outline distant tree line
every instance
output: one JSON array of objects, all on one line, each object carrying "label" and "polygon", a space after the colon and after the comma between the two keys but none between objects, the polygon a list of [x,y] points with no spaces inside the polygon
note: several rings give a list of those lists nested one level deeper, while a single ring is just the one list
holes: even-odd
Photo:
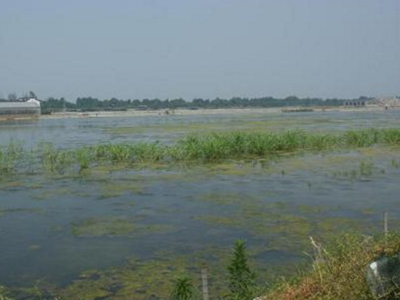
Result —
[{"label": "distant tree line", "polygon": [[70,111],[80,111],[84,112],[95,111],[121,111],[130,109],[143,110],[181,109],[207,109],[230,108],[265,108],[276,107],[299,106],[307,107],[314,106],[339,106],[344,104],[345,99],[338,99],[302,98],[293,96],[282,99],[270,97],[254,98],[243,98],[237,97],[229,99],[223,99],[219,98],[211,99],[205,99],[197,98],[190,101],[186,101],[182,99],[168,99],[164,100],[156,99],[142,99],[144,100],[133,99],[123,100],[114,98],[102,100],[91,97],[87,97],[77,98],[76,103],[67,102],[64,98],[49,98],[41,103],[43,112]]},{"label": "distant tree line", "polygon": [[[101,100],[97,98],[89,97],[83,97],[77,98],[75,103],[67,101],[65,98],[55,98],[51,97],[41,102],[42,113],[46,113],[66,111],[79,111],[83,112],[96,111],[122,111],[130,109],[143,110],[153,110],[176,109],[182,108],[185,109],[207,109],[230,108],[265,108],[278,107],[299,106],[303,107],[320,106],[342,106],[346,100],[356,100],[354,99],[343,99],[333,98],[329,99],[313,98],[299,98],[295,96],[290,96],[285,98],[264,97],[258,98],[246,98],[236,97],[229,99],[216,98],[214,99],[208,99],[196,98],[191,101],[187,101],[183,99],[168,99],[164,100],[156,99],[145,99],[141,100],[135,99],[128,99],[126,100],[114,98]],[[15,93],[9,95],[7,99],[0,99],[0,101],[21,101],[30,98],[37,98],[33,92],[30,92],[19,99]],[[362,95],[359,99],[370,99]]]}]

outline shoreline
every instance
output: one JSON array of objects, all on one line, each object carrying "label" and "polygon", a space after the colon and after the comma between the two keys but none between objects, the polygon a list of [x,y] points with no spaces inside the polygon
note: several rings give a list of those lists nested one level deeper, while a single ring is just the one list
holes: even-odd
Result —
[{"label": "shoreline", "polygon": [[[305,113],[304,109],[311,109],[307,113],[330,112],[362,112],[385,111],[385,108],[380,106],[352,107],[290,107],[268,108],[233,108],[211,109],[200,109],[196,110],[182,109],[145,110],[145,111],[134,110],[120,111],[106,111],[84,112],[59,112],[48,115],[41,115],[39,119],[52,119],[75,118],[112,118],[131,117],[154,116],[173,116],[177,115],[181,116],[188,115],[209,115],[232,114],[236,115],[241,114],[268,114],[291,113]],[[400,109],[400,107],[390,107],[389,110],[395,110]]]}]

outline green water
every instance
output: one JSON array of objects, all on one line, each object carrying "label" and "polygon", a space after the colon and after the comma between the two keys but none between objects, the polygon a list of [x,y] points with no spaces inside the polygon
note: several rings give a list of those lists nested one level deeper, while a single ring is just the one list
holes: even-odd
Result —
[{"label": "green water", "polygon": [[[0,282],[10,288],[17,299],[52,299],[56,295],[68,299],[166,299],[176,276],[183,273],[188,274],[198,283],[200,264],[206,262],[210,270],[211,295],[221,295],[226,289],[226,269],[235,239],[245,239],[254,265],[258,272],[260,286],[267,285],[279,274],[293,274],[297,267],[308,259],[304,252],[310,251],[309,236],[326,243],[341,232],[359,232],[370,234],[382,231],[382,213],[390,211],[390,229],[399,229],[400,154],[397,148],[374,147],[357,150],[299,154],[276,158],[240,161],[223,161],[212,164],[147,165],[128,169],[120,166],[94,167],[86,174],[60,175],[49,172],[22,174],[1,174],[0,179],[0,241],[2,248],[0,259]],[[28,149],[42,141],[52,142],[58,148],[69,148],[102,142],[141,141],[159,140],[163,143],[170,143],[190,132],[226,131],[231,129],[252,130],[281,130],[298,128],[321,132],[350,129],[386,127],[397,128],[400,115],[396,112],[359,113],[325,113],[271,114],[204,116],[169,116],[117,119],[42,120],[35,124],[17,123],[1,124],[0,141],[5,144],[11,140],[20,141]]]}]

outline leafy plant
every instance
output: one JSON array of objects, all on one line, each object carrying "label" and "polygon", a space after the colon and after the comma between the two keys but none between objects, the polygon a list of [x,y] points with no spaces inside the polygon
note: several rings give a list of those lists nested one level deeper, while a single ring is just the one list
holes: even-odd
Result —
[{"label": "leafy plant", "polygon": [[254,298],[256,290],[256,277],[255,273],[249,266],[246,251],[245,242],[240,240],[235,243],[233,256],[229,266],[228,267],[229,275],[229,279],[230,299],[235,300],[250,300]]},{"label": "leafy plant", "polygon": [[173,290],[171,295],[171,299],[174,300],[190,300],[194,299],[195,289],[193,284],[190,278],[186,277],[179,277],[175,280]]}]

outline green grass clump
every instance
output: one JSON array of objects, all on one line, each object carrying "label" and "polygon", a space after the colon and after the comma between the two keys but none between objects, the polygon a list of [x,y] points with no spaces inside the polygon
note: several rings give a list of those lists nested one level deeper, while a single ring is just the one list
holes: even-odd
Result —
[{"label": "green grass clump", "polygon": [[[369,264],[379,257],[384,256],[392,257],[397,256],[400,249],[400,236],[396,235],[392,235],[386,238],[375,239],[356,236],[346,235],[330,245],[325,249],[320,246],[315,244],[315,256],[312,271],[290,281],[282,281],[265,296],[258,299],[261,300],[370,300],[375,299],[371,292],[366,279],[366,269]],[[400,299],[393,295],[399,292],[393,290],[391,296],[387,299]]]},{"label": "green grass clump", "polygon": [[74,163],[74,158],[72,155],[71,151],[63,150],[59,150],[55,148],[52,144],[47,143],[45,144],[40,144],[37,151],[42,163],[42,167],[46,170],[48,170],[52,172],[63,173],[65,169],[69,166]]},{"label": "green grass clump", "polygon": [[20,144],[14,142],[10,142],[7,147],[0,148],[0,172],[3,173],[10,173],[14,171],[17,166],[18,162],[22,160],[24,153],[24,152]]},{"label": "green grass clump", "polygon": [[173,290],[171,296],[171,300],[194,300],[195,292],[195,287],[189,277],[179,277],[175,280]]},{"label": "green grass clump", "polygon": [[335,149],[370,147],[377,144],[394,145],[400,145],[400,129],[380,129],[382,130],[368,129],[370,130],[349,131],[339,134],[311,134],[301,130],[295,130],[275,133],[273,132],[242,132],[216,133],[205,135],[191,135],[179,141],[177,145],[173,146],[176,160],[204,160],[208,161],[231,158],[242,158],[263,157],[271,155],[293,152],[302,150],[317,151]]},{"label": "green grass clump", "polygon": [[158,143],[143,143],[139,144],[112,144],[96,146],[89,147],[87,151],[93,152],[97,160],[109,161],[119,163],[132,163],[151,162],[155,162],[161,160],[165,156],[166,152],[165,146],[163,146]]},{"label": "green grass clump", "polygon": [[36,155],[40,162],[43,169],[62,174],[69,168],[81,172],[88,170],[94,166],[116,164],[129,165],[161,162],[165,163],[188,162],[186,161],[209,162],[227,159],[243,159],[262,158],[301,151],[322,151],[338,149],[351,149],[383,145],[396,146],[400,145],[400,129],[369,129],[354,131],[354,130],[336,134],[331,133],[321,134],[308,133],[301,130],[292,130],[284,132],[245,132],[241,131],[233,132],[214,133],[202,135],[190,135],[180,140],[174,145],[164,145],[157,142],[152,143],[120,144],[105,144],[83,147],[75,149],[56,149],[50,144],[43,145],[34,151],[25,151],[19,146],[12,143],[7,147],[0,149],[0,170],[4,173],[15,171],[29,157]]}]

